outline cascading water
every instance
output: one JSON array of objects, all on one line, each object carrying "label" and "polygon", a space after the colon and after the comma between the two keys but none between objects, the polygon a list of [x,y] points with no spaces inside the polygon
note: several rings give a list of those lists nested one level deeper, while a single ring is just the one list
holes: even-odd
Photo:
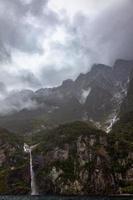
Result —
[{"label": "cascading water", "polygon": [[32,157],[32,151],[30,148],[30,168],[31,182],[31,195],[38,195],[36,183],[35,178],[34,169],[33,171]]},{"label": "cascading water", "polygon": [[33,163],[32,154],[32,150],[36,148],[35,147],[38,145],[30,146],[26,144],[24,144],[24,150],[27,154],[28,152],[30,156],[30,171],[31,185],[31,195],[38,195],[39,194],[37,188],[35,177],[35,174],[33,168]]}]

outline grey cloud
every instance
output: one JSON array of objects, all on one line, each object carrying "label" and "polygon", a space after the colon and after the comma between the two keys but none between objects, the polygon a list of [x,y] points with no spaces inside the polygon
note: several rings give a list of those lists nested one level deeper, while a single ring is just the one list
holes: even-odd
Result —
[{"label": "grey cloud", "polygon": [[26,70],[21,70],[19,73],[19,75],[18,80],[19,78],[22,82],[24,84],[28,85],[32,88],[37,88],[42,86],[40,82],[35,76],[34,74]]},{"label": "grey cloud", "polygon": [[[1,69],[0,79],[6,87],[7,88],[9,89],[7,90],[20,90],[24,88],[31,88],[35,90],[36,89],[40,88],[42,86],[40,82],[36,76],[31,72],[27,70],[20,70],[16,73],[11,72],[4,69],[2,71]],[[0,93],[1,95],[1,90]]]},{"label": "grey cloud", "polygon": [[[53,11],[47,8],[47,0],[33,0],[28,4],[24,4],[22,1],[18,0],[0,0],[0,13],[1,11],[0,18],[0,43],[2,43],[3,48],[9,47],[9,49],[13,54],[13,48],[15,48],[21,51],[33,53],[35,52],[40,53],[42,49],[41,48],[38,41],[40,38],[43,31],[46,32],[50,27],[57,26],[55,25],[59,23],[58,15]],[[27,24],[27,21],[28,17],[32,17],[36,19],[36,23],[40,24],[42,27],[37,26],[39,27],[34,26],[34,24]],[[46,7],[46,10],[43,9]]]},{"label": "grey cloud", "polygon": [[[63,69],[56,69],[56,66],[55,66],[50,65],[46,67],[45,65],[45,67],[41,72],[41,76],[40,78],[43,85],[45,87],[57,86],[57,85],[61,84],[61,82],[65,80],[67,76],[68,77],[71,78],[73,77],[71,73],[72,71],[71,70],[70,66],[63,67]],[[71,77],[70,75],[71,74]]]},{"label": "grey cloud", "polygon": [[[40,71],[39,81],[29,70],[25,71],[21,71],[18,69],[18,74],[12,74],[5,70],[0,75],[2,81],[6,78],[6,85],[11,85],[13,89],[16,84],[21,88],[31,87],[32,88],[41,87],[40,81],[45,86],[53,86],[61,83],[65,79],[70,78],[74,78],[81,72],[85,72],[90,69],[92,64],[98,62],[111,65],[117,58],[133,59],[133,15],[132,8],[133,4],[132,0],[118,0],[116,3],[114,0],[112,4],[104,10],[100,11],[95,18],[90,18],[89,13],[87,17],[84,13],[80,13],[76,14],[71,22],[69,21],[69,17],[65,16],[61,18],[60,15],[48,8],[48,0],[32,0],[28,3],[24,3],[24,0],[0,0],[0,59],[7,60],[14,53],[14,49],[18,49],[20,51],[28,52],[29,54],[38,53],[42,51],[41,47],[37,40],[42,38],[42,34],[49,33],[49,29],[52,33],[56,31],[56,27],[60,27],[68,33],[65,43],[57,42],[52,42],[50,47],[51,59],[53,55],[62,58],[60,63],[52,63],[48,66],[44,66],[42,71]],[[36,19],[30,25],[26,20],[30,18]],[[101,4],[105,2],[100,0]]]},{"label": "grey cloud", "polygon": [[88,71],[94,63],[102,63],[110,65],[113,65],[116,59],[122,58],[125,59],[133,59],[133,14],[132,10],[133,2],[130,0],[118,0],[117,2],[113,1],[111,5],[101,12],[93,19],[87,16],[82,13],[78,13],[75,15],[72,23],[68,23],[67,17],[64,23],[64,30],[68,33],[69,37],[66,39],[65,43],[57,42],[53,42],[51,45],[51,58],[54,54],[64,58],[62,62],[57,64],[59,69],[59,66],[61,70],[56,70],[56,63],[52,63],[50,67],[44,66],[43,76],[44,78],[44,85],[49,85],[51,86],[59,84],[64,79],[71,78],[75,78],[81,71],[84,72]]},{"label": "grey cloud", "polygon": [[32,0],[30,4],[29,5],[29,9],[33,14],[34,15],[41,15],[45,14],[43,13],[44,5],[46,5],[48,2],[48,0],[42,0],[36,1],[38,0]]},{"label": "grey cloud", "polygon": [[0,82],[0,93],[1,95],[5,95],[7,92],[7,90],[5,84],[2,82]]},{"label": "grey cloud", "polygon": [[[84,72],[88,71],[94,63],[102,63],[112,65],[116,59],[120,58],[127,59],[133,59],[133,14],[132,10],[133,2],[130,0],[122,0],[124,1],[113,2],[111,6],[102,11],[95,19],[91,19],[87,16],[81,13],[79,13],[75,16],[72,24],[67,24],[65,28],[66,28],[70,37],[67,41],[65,45],[59,44],[55,44],[55,49],[59,49],[60,53],[64,52],[65,56],[65,60],[73,59],[73,63],[74,63],[73,67],[74,75],[78,75],[81,71]],[[69,76],[72,73],[70,72]]]},{"label": "grey cloud", "polygon": [[0,40],[0,63],[6,62],[10,62],[11,60],[11,55],[9,50],[7,46],[5,44],[3,47],[3,44]]},{"label": "grey cloud", "polygon": [[[2,16],[0,16],[0,30],[1,28],[0,35],[0,40],[4,47],[8,46],[13,52],[13,48],[19,49],[23,51],[32,51],[38,49],[36,42],[35,40],[33,44],[32,45],[33,40],[32,42],[28,40],[27,34],[30,34],[26,29],[25,23],[24,25],[22,19],[23,17],[22,12],[25,16],[25,11],[21,10],[23,6],[17,5],[14,0],[12,1],[7,1],[7,0],[4,2],[5,1],[1,2],[4,4],[4,11]],[[19,2],[18,0],[17,2]],[[33,31],[32,29],[31,31]],[[34,47],[33,45],[34,43]]]},{"label": "grey cloud", "polygon": [[[5,84],[2,82],[0,82],[0,101],[4,99],[6,95],[7,97],[8,94],[7,89]],[[1,106],[2,108],[2,103]]]},{"label": "grey cloud", "polygon": [[112,4],[112,6],[105,10],[101,13],[99,15],[96,19],[92,21],[88,19],[88,17],[76,15],[75,20],[73,28],[72,26],[73,34],[77,36],[76,40],[78,39],[81,46],[80,48],[86,51],[91,62],[103,62],[107,64],[111,64],[113,62],[118,58],[133,59],[133,36],[132,38],[133,32],[133,14],[132,9],[133,3],[131,0],[128,0],[124,1],[119,1],[115,3]]},{"label": "grey cloud", "polygon": [[[19,67],[16,67],[16,73],[12,73],[6,66],[2,66],[3,63],[8,63],[8,67],[11,68],[15,64],[12,61],[12,56],[16,50],[22,52],[29,54],[34,56],[34,52],[39,54],[43,52],[39,42],[38,42],[42,36],[40,35],[47,33],[51,29],[57,26],[56,25],[60,23],[58,16],[54,11],[50,10],[47,6],[48,0],[32,0],[28,3],[25,3],[24,0],[0,0],[0,61],[1,65],[0,74],[0,81],[3,81],[8,90],[15,89],[13,90],[27,88],[37,89],[42,86],[39,80],[31,71],[27,70],[20,70]],[[35,22],[30,23],[27,21],[31,18],[35,19]],[[3,99],[2,91],[0,91],[0,95]],[[24,64],[27,65],[27,63]]]},{"label": "grey cloud", "polygon": [[32,91],[28,90],[23,90],[20,92],[13,92],[8,95],[9,96],[1,100],[0,101],[1,106],[0,111],[0,115],[1,115],[5,116],[4,115],[13,113],[17,111],[19,111],[23,109],[31,110],[32,108],[32,110],[37,108],[38,106],[37,102],[34,100],[32,98],[34,94]]}]

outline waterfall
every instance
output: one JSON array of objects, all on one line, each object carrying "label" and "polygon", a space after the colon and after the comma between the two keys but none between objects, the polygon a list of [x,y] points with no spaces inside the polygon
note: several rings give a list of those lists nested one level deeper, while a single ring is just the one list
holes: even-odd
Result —
[{"label": "waterfall", "polygon": [[36,183],[35,178],[35,174],[33,168],[32,155],[32,151],[30,147],[30,170],[31,184],[31,195],[38,195]]},{"label": "waterfall", "polygon": [[27,154],[28,152],[30,156],[30,172],[31,186],[31,195],[38,195],[37,187],[35,178],[35,174],[33,168],[33,163],[32,154],[32,150],[38,145],[30,146],[32,147],[28,146],[30,145],[24,144],[24,150]]}]

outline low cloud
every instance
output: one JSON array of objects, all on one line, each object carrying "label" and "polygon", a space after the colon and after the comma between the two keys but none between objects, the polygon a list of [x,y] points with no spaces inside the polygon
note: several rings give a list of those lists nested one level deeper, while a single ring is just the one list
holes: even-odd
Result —
[{"label": "low cloud", "polygon": [[[55,84],[61,83],[62,79],[75,78],[81,72],[85,72],[89,71],[94,63],[101,63],[106,64],[111,66],[114,64],[115,60],[120,58],[125,59],[133,59],[133,25],[133,14],[132,10],[133,2],[130,0],[118,0],[117,2],[112,0],[109,5],[105,7],[102,11],[96,14],[96,16],[90,16],[83,13],[78,13],[73,16],[73,19],[69,24],[67,20],[64,23],[62,28],[66,34],[66,36],[63,42],[59,40],[53,41],[49,44],[50,50],[46,60],[49,60],[49,70],[45,64],[43,70],[43,74],[47,76],[45,80],[44,85],[51,84],[52,86]],[[102,4],[102,1],[99,2]]]},{"label": "low cloud", "polygon": [[27,90],[23,90],[20,92],[15,92],[15,91],[9,94],[5,99],[1,99],[0,102],[1,106],[0,111],[0,115],[3,116],[8,115],[6,114],[11,114],[18,111],[25,109],[27,110],[31,110],[35,109],[39,107],[38,103],[32,98],[34,94],[32,91]]},{"label": "low cloud", "polygon": [[[87,0],[77,2],[77,0],[72,0],[71,5],[69,1],[62,0],[61,3],[63,10],[50,6],[51,0],[0,0],[0,25],[1,29],[0,34],[0,80],[1,98],[5,97],[13,90],[31,89],[35,90],[41,87],[51,87],[60,84],[65,79],[71,78],[74,79],[82,72],[87,72],[91,67],[93,63],[102,63],[112,65],[117,58],[129,59],[133,59],[133,14],[132,10],[133,4],[132,0],[108,0],[110,1],[100,0],[98,4],[96,4],[96,0],[90,0],[90,4]],[[81,5],[83,9],[79,9]],[[70,12],[73,15],[69,16]],[[10,104],[6,102],[8,106]]]}]

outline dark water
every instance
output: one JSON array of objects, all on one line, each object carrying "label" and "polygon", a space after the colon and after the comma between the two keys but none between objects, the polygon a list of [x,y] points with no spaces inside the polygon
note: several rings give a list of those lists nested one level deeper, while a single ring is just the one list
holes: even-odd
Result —
[{"label": "dark water", "polygon": [[70,197],[54,196],[0,196],[0,200],[133,200],[133,196],[129,196],[115,197],[80,197],[82,196],[78,197]]}]

